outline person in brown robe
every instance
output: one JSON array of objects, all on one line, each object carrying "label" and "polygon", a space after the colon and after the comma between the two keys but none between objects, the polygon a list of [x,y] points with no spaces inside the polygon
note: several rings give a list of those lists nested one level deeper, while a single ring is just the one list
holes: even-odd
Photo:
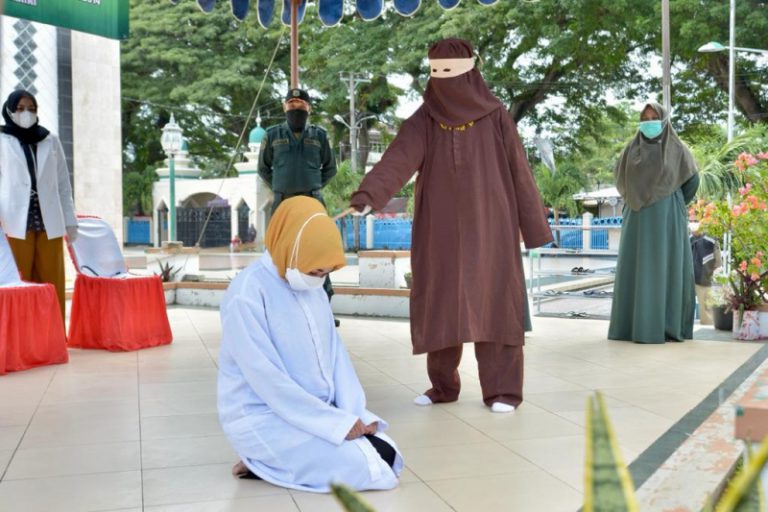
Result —
[{"label": "person in brown robe", "polygon": [[410,305],[413,354],[427,353],[427,368],[432,387],[413,401],[419,405],[456,401],[460,391],[459,366],[464,342],[474,342],[484,403],[497,412],[510,412],[522,402],[525,295],[525,284],[519,241],[521,236],[528,248],[540,247],[552,241],[552,234],[514,120],[488,88],[475,65],[471,43],[458,39],[447,39],[434,44],[429,51],[431,74],[422,105],[402,126],[394,141],[351,198],[351,205],[359,212],[382,209],[393,195],[405,185],[417,170],[411,259],[413,278]]}]

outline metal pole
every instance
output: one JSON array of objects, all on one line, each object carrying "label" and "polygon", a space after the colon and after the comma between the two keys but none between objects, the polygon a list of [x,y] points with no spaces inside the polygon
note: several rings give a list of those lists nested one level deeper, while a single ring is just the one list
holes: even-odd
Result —
[{"label": "metal pole", "polygon": [[662,42],[663,64],[663,73],[662,82],[664,106],[668,116],[671,112],[671,82],[670,59],[670,23],[669,0],[662,0]]},{"label": "metal pole", "polygon": [[170,214],[169,225],[169,241],[176,241],[176,211],[175,188],[175,157],[172,152],[169,156],[169,169],[170,191],[170,201],[169,210]]},{"label": "metal pole", "polygon": [[[730,143],[733,138],[734,129],[735,85],[735,0],[730,0],[729,39],[729,97],[727,127],[727,142]],[[730,230],[725,233],[723,243],[723,252],[727,255],[723,260],[723,269],[726,274],[730,274],[731,268],[732,234]],[[729,188],[727,195],[727,202],[729,209],[732,207],[732,194]]]},{"label": "metal pole", "polygon": [[291,47],[290,55],[291,61],[291,88],[298,88],[298,45],[299,41],[298,28],[298,16],[299,0],[291,0],[291,37],[290,41]]},{"label": "metal pole", "polygon": [[351,162],[352,170],[355,171],[357,170],[358,155],[357,150],[357,134],[355,106],[355,89],[356,85],[353,72],[349,74],[350,117],[350,140]]},{"label": "metal pole", "polygon": [[735,91],[735,4],[735,0],[730,0],[729,47],[729,103],[728,110],[727,133],[727,140],[730,144],[733,138],[734,126]]}]

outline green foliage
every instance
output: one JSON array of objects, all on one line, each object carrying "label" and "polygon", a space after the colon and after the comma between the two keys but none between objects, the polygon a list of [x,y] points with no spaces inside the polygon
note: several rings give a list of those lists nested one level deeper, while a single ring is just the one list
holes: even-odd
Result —
[{"label": "green foliage", "polygon": [[362,172],[352,170],[349,160],[341,163],[337,167],[337,174],[323,189],[322,193],[328,211],[331,216],[337,215],[348,208],[351,195],[356,191],[363,177]]},{"label": "green foliage", "polygon": [[332,484],[332,492],[346,512],[375,512],[373,508],[362,500],[358,494],[344,485]]},{"label": "green foliage", "polygon": [[[255,16],[250,16],[246,22],[238,23],[231,15],[228,3],[219,1],[211,14],[205,16],[192,1],[181,2],[175,7],[165,0],[131,0],[131,36],[121,46],[124,172],[141,172],[148,167],[157,167],[165,156],[160,145],[161,130],[173,112],[190,143],[190,147],[204,171],[214,167],[219,175],[227,170],[219,162],[228,162],[239,135],[244,128],[245,121],[281,32],[279,27],[266,31],[259,26]],[[279,72],[280,66],[284,69],[289,57],[287,38],[283,38],[276,62],[277,68],[265,85],[259,104],[266,125],[282,117],[280,96],[284,91],[284,76]]]},{"label": "green foliage", "polygon": [[584,512],[621,511],[633,512],[638,510],[631,478],[619,452],[618,447],[601,392],[596,392],[594,397],[590,396],[587,403],[586,419],[586,450],[585,473]]},{"label": "green foliage", "polygon": [[748,463],[739,470],[731,480],[728,487],[715,508],[715,512],[765,512],[765,499],[763,495],[760,477],[763,468],[768,460],[768,437],[761,444],[756,453],[753,454],[749,446],[747,445]]},{"label": "green foliage", "polygon": [[153,166],[145,168],[143,172],[138,172],[128,171],[123,174],[123,207],[125,216],[140,215],[151,215],[153,210],[152,197],[152,192],[153,184],[160,179]]},{"label": "green foliage", "polygon": [[170,264],[170,262],[159,262],[158,265],[159,265],[160,273],[155,273],[155,275],[159,275],[163,283],[172,282],[175,276],[179,273],[182,268],[180,267],[175,267]]},{"label": "green foliage", "polygon": [[[554,172],[541,163],[534,168],[534,176],[544,204],[553,209],[555,224],[559,224],[559,216],[561,211],[566,211],[569,216],[576,216],[578,212],[578,205],[572,196],[583,189],[586,183],[586,176],[573,164],[567,162],[559,165]],[[559,245],[560,234],[559,229],[555,234],[556,241]]]},{"label": "green foliage", "polygon": [[698,196],[708,200],[724,199],[728,192],[735,194],[738,188],[744,184],[743,180],[734,171],[734,163],[739,155],[743,153],[756,154],[768,147],[768,125],[754,125],[737,136],[729,143],[725,143],[725,137],[715,135],[695,137],[691,147],[699,168],[701,181]]}]

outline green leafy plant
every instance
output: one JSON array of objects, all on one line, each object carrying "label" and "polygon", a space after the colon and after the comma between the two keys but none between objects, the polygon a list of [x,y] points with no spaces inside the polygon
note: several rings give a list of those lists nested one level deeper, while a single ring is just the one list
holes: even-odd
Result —
[{"label": "green leafy plant", "polygon": [[765,498],[763,494],[760,478],[762,470],[768,460],[768,437],[761,444],[756,453],[753,454],[749,444],[747,444],[747,454],[748,462],[742,466],[737,471],[714,509],[710,506],[705,508],[703,512],[748,512],[765,512]]},{"label": "green leafy plant", "polygon": [[355,492],[344,485],[332,484],[332,493],[344,508],[345,511],[350,512],[375,512],[375,510],[369,505]]},{"label": "green leafy plant", "polygon": [[182,267],[175,267],[170,264],[170,262],[159,262],[158,265],[159,265],[160,273],[155,273],[155,275],[159,275],[162,282],[172,282],[174,278],[180,271]]},{"label": "green leafy plant", "polygon": [[609,419],[603,397],[600,392],[596,392],[594,397],[590,396],[587,403],[586,420],[585,488],[583,510],[587,512],[614,511],[636,512],[638,507],[631,478],[618,450],[618,444]]},{"label": "green leafy plant", "polygon": [[755,309],[768,300],[768,266],[766,242],[768,238],[768,152],[757,152],[756,154],[741,152],[732,164],[730,173],[735,181],[741,185],[730,203],[726,200],[705,201],[700,199],[691,209],[691,215],[701,222],[702,229],[711,236],[720,239],[730,233],[732,244],[729,262],[732,269],[729,276],[724,302],[732,311],[738,311],[741,316],[746,311]]}]

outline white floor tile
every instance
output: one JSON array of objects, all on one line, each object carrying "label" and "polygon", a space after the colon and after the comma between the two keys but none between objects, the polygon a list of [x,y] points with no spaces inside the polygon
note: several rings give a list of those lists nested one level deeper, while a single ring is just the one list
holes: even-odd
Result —
[{"label": "white floor tile", "polygon": [[211,436],[223,434],[217,413],[204,413],[199,414],[145,417],[141,419],[141,433],[143,441],[178,438]]},{"label": "white floor tile", "polygon": [[226,463],[234,464],[240,459],[223,435],[217,436],[164,439],[151,441],[143,440],[142,445],[142,465],[144,469],[150,469]]},{"label": "white floor tile", "polygon": [[165,505],[215,500],[226,500],[273,495],[287,495],[287,490],[261,481],[235,479],[231,474],[232,463],[211,465],[148,470],[144,471],[143,487],[144,491],[144,506]]},{"label": "white floor tile", "polygon": [[114,510],[124,508],[140,507],[142,502],[141,483],[141,472],[132,471],[47,478],[43,479],[3,480],[0,484],[0,504],[13,504],[14,510],[29,512],[73,512]]},{"label": "white floor tile", "polygon": [[30,448],[17,450],[5,476],[5,480],[38,479],[49,477],[110,472],[120,472],[140,470],[141,466],[140,449],[139,442],[132,442],[70,446],[55,446],[43,448]]}]

